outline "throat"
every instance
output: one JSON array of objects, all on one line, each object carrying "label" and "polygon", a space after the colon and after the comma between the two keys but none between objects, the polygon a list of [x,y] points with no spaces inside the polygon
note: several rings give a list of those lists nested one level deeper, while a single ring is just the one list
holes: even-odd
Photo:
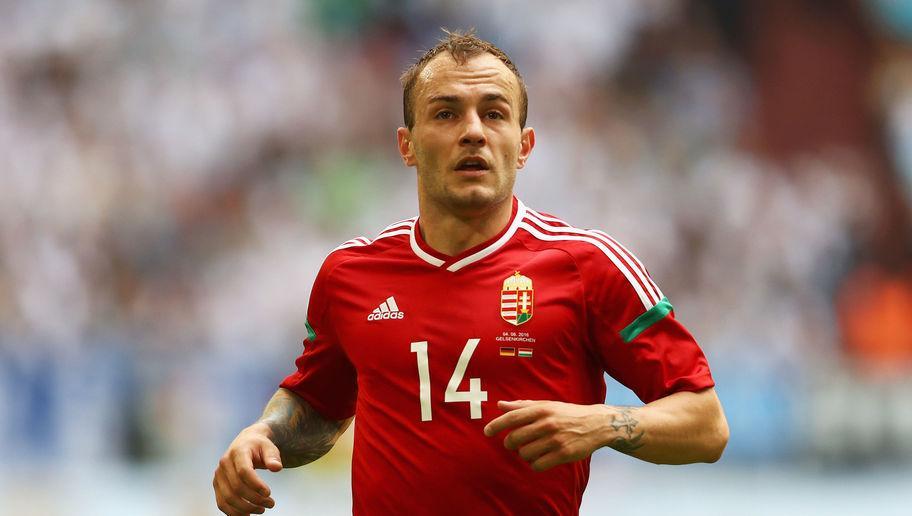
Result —
[{"label": "throat", "polygon": [[434,250],[446,256],[456,256],[489,240],[503,231],[510,221],[513,209],[512,198],[508,198],[506,202],[494,209],[474,217],[460,217],[450,213],[442,212],[434,213],[434,210],[428,210],[420,208],[419,226],[422,239]]}]

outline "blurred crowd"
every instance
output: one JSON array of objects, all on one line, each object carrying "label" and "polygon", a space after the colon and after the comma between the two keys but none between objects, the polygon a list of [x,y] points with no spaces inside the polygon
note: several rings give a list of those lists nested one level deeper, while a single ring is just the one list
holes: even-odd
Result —
[{"label": "blurred crowd", "polygon": [[708,354],[733,431],[726,460],[815,460],[842,464],[912,457],[912,164],[912,1],[798,1],[572,0],[552,9],[543,2],[421,1],[225,1],[13,0],[0,7],[0,384],[0,458],[11,461],[100,459],[131,462],[216,457],[237,431],[254,419],[299,352],[310,285],[323,258],[336,244],[363,233],[370,238],[390,223],[416,214],[414,173],[399,161],[394,138],[402,116],[399,73],[448,28],[474,27],[513,56],[530,90],[529,124],[537,131],[537,145],[517,184],[525,203],[581,226],[605,229],[639,255]]}]

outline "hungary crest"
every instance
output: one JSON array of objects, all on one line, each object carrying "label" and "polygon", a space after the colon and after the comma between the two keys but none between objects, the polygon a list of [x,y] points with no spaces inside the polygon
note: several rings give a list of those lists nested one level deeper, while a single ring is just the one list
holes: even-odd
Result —
[{"label": "hungary crest", "polygon": [[518,326],[526,322],[532,318],[533,312],[533,288],[531,279],[522,275],[517,271],[514,275],[510,276],[504,280],[501,296],[501,315],[504,320],[514,325]]}]

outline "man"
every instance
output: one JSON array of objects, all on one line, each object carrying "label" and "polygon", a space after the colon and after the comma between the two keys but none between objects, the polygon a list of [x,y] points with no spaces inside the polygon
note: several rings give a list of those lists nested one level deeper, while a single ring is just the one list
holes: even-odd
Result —
[{"label": "man", "polygon": [[[308,337],[294,373],[285,379],[258,422],[240,432],[220,461],[213,483],[219,508],[228,515],[260,513],[274,505],[268,486],[253,472],[256,467],[275,471],[308,463],[324,455],[357,415],[352,464],[353,513],[363,514],[576,514],[588,479],[590,454],[604,446],[655,463],[713,462],[720,457],[729,433],[705,357],[689,333],[674,318],[668,302],[634,255],[604,233],[578,229],[524,206],[512,193],[517,169],[523,168],[535,144],[534,130],[526,126],[526,89],[511,60],[498,48],[469,34],[449,34],[403,75],[405,126],[398,129],[398,147],[405,165],[417,168],[419,217],[391,225],[373,240],[357,237],[330,253],[316,278],[307,312]],[[636,392],[647,405],[638,408],[605,406],[605,371]]]}]

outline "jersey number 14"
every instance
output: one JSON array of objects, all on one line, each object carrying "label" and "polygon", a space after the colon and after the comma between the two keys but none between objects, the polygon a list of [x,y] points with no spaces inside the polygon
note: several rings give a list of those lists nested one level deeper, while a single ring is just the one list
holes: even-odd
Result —
[{"label": "jersey number 14", "polygon": [[[481,419],[481,402],[488,400],[487,391],[481,390],[481,380],[477,378],[470,378],[468,391],[459,391],[458,388],[464,376],[468,364],[480,340],[479,338],[468,339],[446,387],[444,401],[448,403],[453,402],[465,402],[469,403],[471,419]],[[431,395],[430,390],[430,376],[428,356],[428,341],[411,342],[411,352],[416,353],[419,381],[419,396],[422,421],[432,421]]]}]

